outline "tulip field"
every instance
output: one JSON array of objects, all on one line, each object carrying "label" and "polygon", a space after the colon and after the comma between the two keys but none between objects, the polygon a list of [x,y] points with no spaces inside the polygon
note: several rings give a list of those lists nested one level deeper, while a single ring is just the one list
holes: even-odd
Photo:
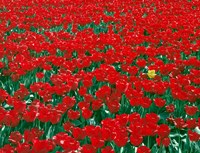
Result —
[{"label": "tulip field", "polygon": [[200,0],[0,0],[0,153],[200,153]]}]

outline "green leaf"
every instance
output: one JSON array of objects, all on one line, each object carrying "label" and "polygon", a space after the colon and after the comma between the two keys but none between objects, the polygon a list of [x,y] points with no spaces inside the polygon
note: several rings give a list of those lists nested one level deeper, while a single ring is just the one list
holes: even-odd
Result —
[{"label": "green leaf", "polygon": [[76,126],[81,126],[79,125],[84,124],[80,121],[78,120],[74,120],[70,122],[72,123]]}]

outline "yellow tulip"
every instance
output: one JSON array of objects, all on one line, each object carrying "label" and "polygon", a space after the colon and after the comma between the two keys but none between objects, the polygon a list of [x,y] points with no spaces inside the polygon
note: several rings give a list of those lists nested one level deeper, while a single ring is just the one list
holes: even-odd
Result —
[{"label": "yellow tulip", "polygon": [[147,74],[149,78],[154,78],[156,75],[155,70],[148,70],[148,73]]}]

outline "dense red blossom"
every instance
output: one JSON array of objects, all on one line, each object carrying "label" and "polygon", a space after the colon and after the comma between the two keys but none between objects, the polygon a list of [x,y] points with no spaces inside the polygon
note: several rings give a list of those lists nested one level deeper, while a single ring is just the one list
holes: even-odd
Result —
[{"label": "dense red blossom", "polygon": [[[76,153],[93,153],[100,152],[104,153],[125,152],[149,153],[154,152],[169,152],[177,150],[175,143],[177,133],[180,139],[179,150],[185,149],[185,146],[190,146],[189,150],[195,150],[199,138],[200,120],[199,116],[200,84],[200,43],[199,36],[200,0],[180,0],[176,1],[170,0],[157,1],[109,0],[92,0],[88,1],[78,0],[73,1],[67,0],[56,0],[52,1],[40,0],[22,0],[18,1],[8,0],[0,0],[0,136],[0,152],[11,153],[17,152],[24,153],[40,153],[55,152]],[[183,141],[184,137],[193,143]]]}]

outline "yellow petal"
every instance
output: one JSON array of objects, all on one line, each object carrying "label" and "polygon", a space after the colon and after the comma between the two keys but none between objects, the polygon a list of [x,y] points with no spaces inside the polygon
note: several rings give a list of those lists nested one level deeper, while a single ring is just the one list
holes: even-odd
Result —
[{"label": "yellow petal", "polygon": [[149,78],[154,78],[156,75],[155,70],[148,70],[148,73],[147,74]]}]

